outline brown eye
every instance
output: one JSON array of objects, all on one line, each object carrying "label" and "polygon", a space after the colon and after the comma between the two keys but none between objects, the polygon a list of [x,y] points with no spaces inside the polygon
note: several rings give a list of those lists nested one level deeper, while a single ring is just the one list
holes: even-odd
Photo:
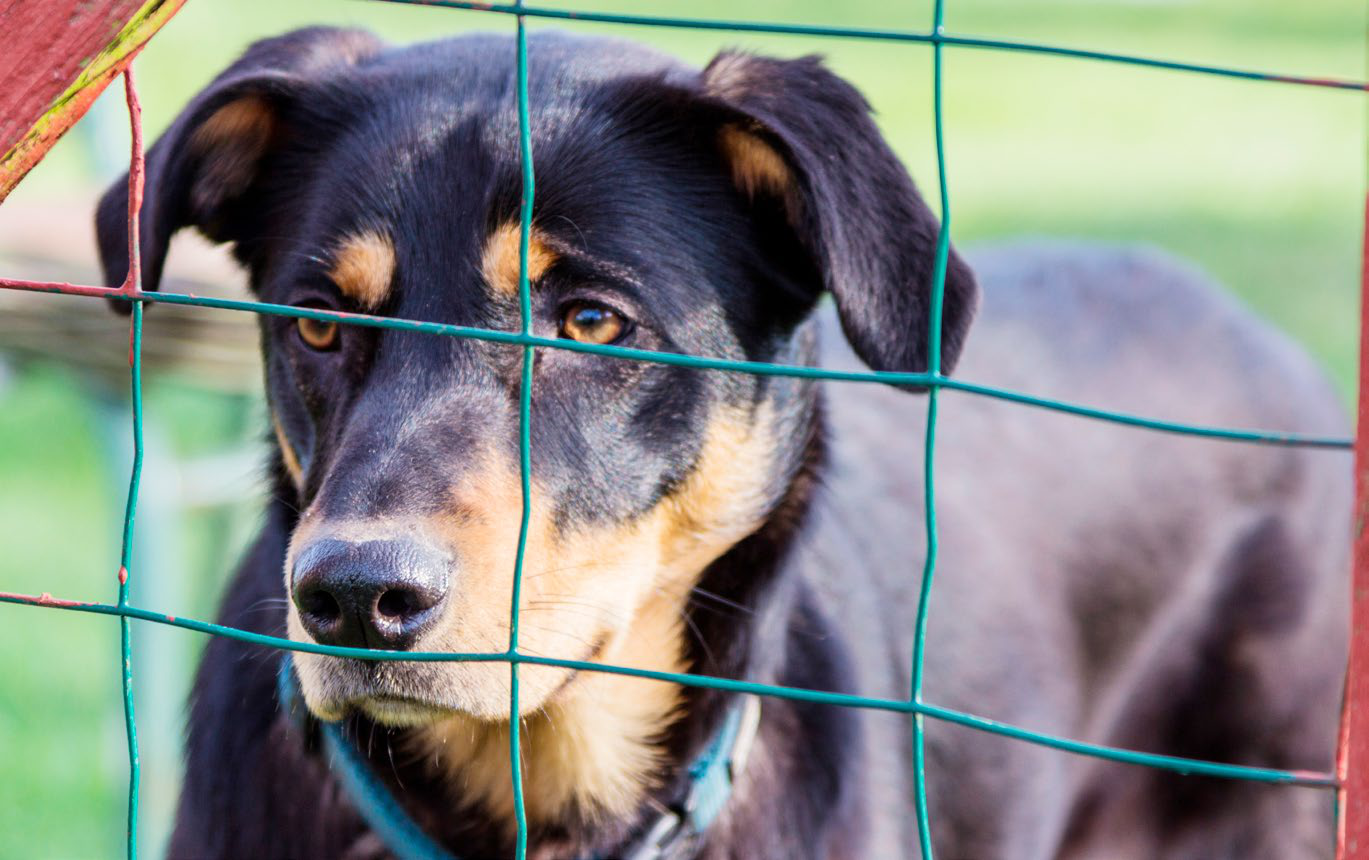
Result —
[{"label": "brown eye", "polygon": [[626,327],[626,321],[620,314],[604,306],[582,302],[573,302],[564,309],[560,325],[560,336],[585,343],[598,344],[609,344],[620,338]]},{"label": "brown eye", "polygon": [[326,351],[335,349],[338,343],[340,334],[338,323],[330,321],[306,318],[297,318],[296,326],[301,339],[309,348],[319,351]]}]

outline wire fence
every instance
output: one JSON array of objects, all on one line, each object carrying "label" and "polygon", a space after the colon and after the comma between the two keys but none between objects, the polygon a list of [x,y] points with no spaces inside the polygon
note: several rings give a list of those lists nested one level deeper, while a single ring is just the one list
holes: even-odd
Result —
[{"label": "wire fence", "polygon": [[[517,833],[515,856],[521,860],[528,850],[519,731],[519,668],[525,664],[610,673],[710,689],[845,707],[881,710],[911,715],[918,838],[922,858],[932,858],[925,761],[925,721],[929,718],[1066,752],[1186,774],[1330,789],[1342,787],[1336,773],[1277,769],[1198,760],[1099,745],[1030,730],[923,701],[923,673],[931,590],[938,561],[935,455],[939,393],[944,389],[1155,431],[1247,443],[1341,450],[1354,448],[1353,440],[1249,428],[1200,426],[1111,411],[945,377],[940,371],[942,307],[952,219],[943,130],[943,54],[947,47],[1017,51],[1248,80],[1365,92],[1369,83],[1353,80],[1303,77],[1026,42],[948,34],[944,30],[945,0],[935,0],[930,28],[924,32],[609,14],[450,0],[384,0],[395,3],[464,9],[515,17],[519,145],[522,176],[519,258],[520,330],[513,332],[168,292],[146,293],[140,287],[139,224],[144,175],[141,112],[131,66],[124,77],[133,140],[129,181],[129,272],[122,286],[113,287],[0,279],[0,288],[108,298],[131,303],[129,355],[134,455],[125,510],[116,602],[112,604],[0,592],[0,601],[113,616],[120,618],[122,691],[128,751],[127,855],[136,857],[140,768],[133,693],[130,630],[132,620],[157,623],[277,649],[377,661],[455,661],[508,663],[511,677],[509,751]],[[532,335],[528,258],[535,183],[530,123],[526,21],[528,17],[581,22],[888,41],[930,45],[932,55],[935,146],[941,214],[934,269],[926,373],[851,372],[598,345]],[[912,385],[926,388],[927,408],[924,441],[924,521],[926,548],[917,611],[909,698],[875,698],[686,673],[664,672],[534,655],[519,651],[519,604],[530,515],[530,420],[533,360],[536,349],[562,349],[694,369],[848,382]],[[143,461],[142,344],[144,306],[157,302],[324,321],[516,345],[522,348],[519,418],[521,518],[511,598],[509,647],[502,652],[470,653],[384,651],[300,642],[162,613],[129,603],[133,536]]]}]

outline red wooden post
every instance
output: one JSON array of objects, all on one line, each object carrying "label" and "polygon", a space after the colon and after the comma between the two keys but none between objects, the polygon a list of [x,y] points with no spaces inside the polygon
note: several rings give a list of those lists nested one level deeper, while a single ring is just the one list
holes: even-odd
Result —
[{"label": "red wooden post", "polygon": [[0,110],[0,201],[85,112],[101,91],[125,69],[142,46],[183,4],[186,0],[0,0]]},{"label": "red wooden post", "polygon": [[1352,628],[1345,699],[1336,771],[1340,780],[1337,858],[1341,860],[1369,860],[1369,527],[1369,427],[1369,330],[1369,201],[1367,197],[1365,211],[1365,231],[1361,277],[1361,321],[1359,395],[1355,457],[1354,564],[1351,601]]}]

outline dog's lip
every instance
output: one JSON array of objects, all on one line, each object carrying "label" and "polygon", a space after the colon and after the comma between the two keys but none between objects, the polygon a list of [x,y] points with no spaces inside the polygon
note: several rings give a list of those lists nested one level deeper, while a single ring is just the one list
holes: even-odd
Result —
[{"label": "dog's lip", "polygon": [[[413,680],[381,675],[377,670],[381,667],[374,662],[340,658],[329,668],[330,682],[325,685],[325,699],[317,710],[324,711],[335,719],[341,719],[348,713],[362,713],[370,716],[406,714],[406,722],[420,722],[434,720],[457,713],[461,710],[432,696],[413,695]],[[421,714],[427,719],[418,719]],[[400,674],[408,674],[402,669]]]},{"label": "dog's lip", "polygon": [[[335,689],[331,700],[323,704],[321,709],[331,715],[328,719],[339,719],[349,712],[359,712],[379,721],[414,725],[436,722],[448,717],[471,713],[458,704],[435,697],[415,695],[410,690],[399,692],[391,687],[395,679],[380,676],[381,664],[348,658],[340,658],[334,670],[350,676],[344,691]],[[601,633],[583,655],[577,658],[578,662],[600,663],[613,638],[607,633]],[[565,667],[565,674],[545,699],[550,702],[562,695],[582,673],[580,669]],[[431,669],[430,663],[422,666]]]},{"label": "dog's lip", "polygon": [[451,710],[448,708],[444,708],[434,700],[416,697],[379,692],[359,695],[353,701],[353,705],[375,704],[417,706],[437,710]]},{"label": "dog's lip", "polygon": [[351,707],[380,722],[414,725],[435,722],[458,712],[431,700],[388,694],[373,694],[359,697],[351,701]]}]

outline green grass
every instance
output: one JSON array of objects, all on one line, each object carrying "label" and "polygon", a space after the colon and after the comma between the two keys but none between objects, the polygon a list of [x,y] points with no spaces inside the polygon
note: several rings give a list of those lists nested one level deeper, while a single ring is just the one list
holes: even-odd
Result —
[{"label": "green grass", "polygon": [[[0,604],[0,750],[0,858],[99,857],[114,855],[122,837],[126,764],[119,682],[118,623],[111,618]],[[126,416],[117,398],[52,368],[29,368],[0,397],[0,590],[114,602],[128,447]],[[144,756],[144,846],[158,845],[164,836],[175,795],[174,766],[179,747],[179,711],[202,638],[149,625],[135,630],[135,670]],[[204,618],[212,613],[217,584],[228,565],[220,542],[225,533],[242,533],[205,514],[188,513],[169,553],[192,564],[183,581],[168,580],[170,594],[152,594],[137,575],[166,560],[134,555],[134,603]],[[237,436],[235,422],[242,405],[225,397],[163,385],[150,388],[147,406],[158,422],[149,429],[149,443],[160,430],[178,457],[211,451]],[[152,455],[145,466],[144,488],[168,475]],[[139,533],[146,536],[157,520],[145,503],[140,512]],[[111,326],[127,325],[111,315]],[[156,767],[159,756],[171,769]]]},{"label": "green grass", "polygon": [[[0,767],[0,854],[10,857],[95,857],[108,855],[118,839],[121,801],[114,787],[124,766],[116,756],[118,739],[114,710],[118,681],[117,623],[107,620],[0,605],[0,654],[6,655],[0,673],[0,738],[4,739],[4,763]],[[0,423],[0,475],[4,476],[0,502],[0,590],[113,595],[117,562],[117,522],[99,487],[100,465],[92,445],[92,427],[72,382],[50,372],[27,375],[4,399],[4,416]]]},{"label": "green grass", "polygon": [[[1228,80],[1037,56],[950,49],[946,69],[946,127],[955,239],[966,243],[1026,234],[1132,240],[1159,245],[1195,261],[1308,346],[1350,398],[1355,382],[1358,259],[1364,186],[1363,98],[1354,94]],[[126,772],[117,684],[117,625],[108,619],[0,605],[0,857],[114,857],[120,846]],[[33,370],[0,391],[0,589],[110,600],[114,594],[122,483],[103,459],[105,427],[78,381],[52,370]],[[1275,2],[1271,0],[948,0],[947,25],[952,32],[1007,37],[1294,73],[1363,76],[1365,9],[1360,2]],[[354,2],[251,0],[195,0],[154,41],[137,64],[149,132],[163,128],[182,104],[250,41],[297,25],[324,22],[364,25],[400,42],[472,29],[510,30],[509,17]],[[931,124],[931,53],[926,46],[617,27],[575,27],[645,40],[699,63],[723,47],[744,47],[787,56],[818,51],[869,95],[884,129],[932,199],[936,196]],[[930,22],[931,3],[722,2],[547,0],[554,7],[922,29]],[[221,398],[161,388],[148,401],[178,452],[209,451],[228,437],[234,406]],[[97,183],[95,164],[125,157],[126,139],[113,133],[98,153],[79,132],[63,142],[6,203],[10,208]],[[148,597],[150,606],[207,615],[230,556],[214,546],[211,525],[199,517],[179,539],[194,562],[176,607]],[[149,780],[144,847],[153,850],[161,840],[175,786]],[[153,649],[175,652],[180,668],[203,644],[197,636],[169,630],[144,641]],[[143,748],[176,749],[175,719],[151,713]],[[99,108],[116,131],[122,119],[116,103]],[[183,687],[184,668],[174,669],[162,688]]]}]

